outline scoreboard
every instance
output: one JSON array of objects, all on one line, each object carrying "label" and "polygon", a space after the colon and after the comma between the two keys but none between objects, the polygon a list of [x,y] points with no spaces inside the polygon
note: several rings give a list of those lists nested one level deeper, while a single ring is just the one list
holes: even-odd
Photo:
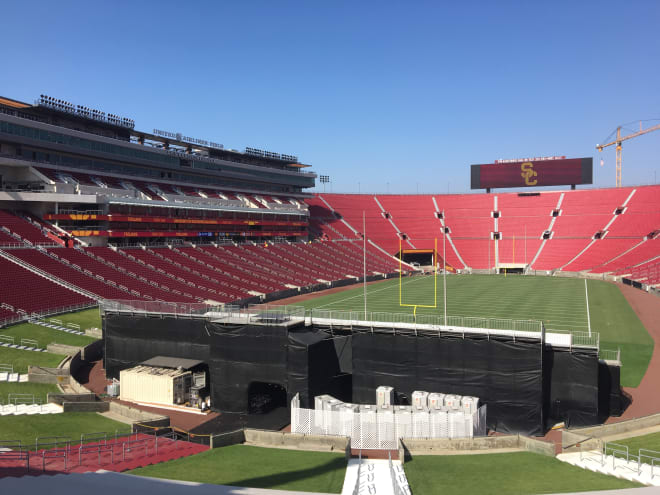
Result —
[{"label": "scoreboard", "polygon": [[556,159],[523,159],[504,163],[482,164],[471,165],[471,189],[511,188],[516,187],[533,187],[562,185],[593,184],[593,158]]}]

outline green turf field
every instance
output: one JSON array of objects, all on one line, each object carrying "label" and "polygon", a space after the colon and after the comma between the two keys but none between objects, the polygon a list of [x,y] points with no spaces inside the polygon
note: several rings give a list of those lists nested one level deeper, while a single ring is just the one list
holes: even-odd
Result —
[{"label": "green turf field", "polygon": [[14,441],[19,440],[25,444],[34,444],[37,437],[57,436],[70,437],[73,441],[80,440],[81,433],[109,432],[113,434],[117,430],[124,432],[131,430],[129,426],[106,418],[96,413],[61,413],[63,414],[4,416],[0,416],[0,441]]},{"label": "green turf field", "polygon": [[133,470],[130,474],[153,477],[197,482],[259,488],[330,493],[340,493],[345,475],[346,461],[343,454],[296,451],[239,445],[210,450],[193,456]]},{"label": "green turf field", "polygon": [[72,334],[42,326],[29,323],[23,323],[0,329],[0,334],[14,337],[17,344],[23,338],[32,339],[37,341],[40,348],[46,349],[49,344],[54,343],[75,346],[84,346],[92,343],[95,339],[91,337]]},{"label": "green turf field", "polygon": [[[447,277],[447,315],[460,316],[541,320],[547,329],[579,331],[588,332],[587,299],[584,279],[533,276],[474,275],[452,275]],[[645,372],[653,350],[653,341],[617,287],[611,283],[589,280],[587,284],[589,299],[589,311],[592,332],[600,332],[600,348],[616,350],[620,346],[622,353],[622,385],[634,387],[638,385]],[[443,282],[440,276],[435,281],[433,276],[403,277],[401,284],[401,302],[405,304],[434,306],[438,308],[417,307],[417,315],[443,315]],[[367,310],[372,312],[413,313],[413,308],[399,306],[400,280],[394,279],[367,286]],[[335,310],[364,311],[363,289],[361,285],[349,290],[316,298],[299,303],[307,308]],[[434,285],[437,281],[437,301],[434,300]]]},{"label": "green turf field", "polygon": [[447,495],[460,495],[476,493],[487,495],[516,495],[608,490],[642,486],[643,485],[582,469],[543,455],[525,452],[520,453],[443,456],[415,456],[403,466],[413,493],[428,495],[438,494]]},{"label": "green turf field", "polygon": [[47,367],[57,367],[60,362],[65,358],[65,356],[43,352],[38,352],[14,349],[10,348],[0,347],[0,364],[12,364],[15,373],[27,373],[27,369],[29,365]]},{"label": "green turf field", "polygon": [[16,383],[0,382],[0,402],[7,404],[8,394],[12,393],[27,394],[32,394],[36,397],[41,398],[43,403],[47,403],[47,393],[60,393],[60,392],[56,384],[48,384],[32,383],[28,382],[24,383]]},{"label": "green turf field", "polygon": [[59,319],[64,323],[74,323],[80,325],[82,331],[88,328],[101,328],[101,319],[99,309],[100,308],[96,307],[85,310],[48,317],[46,318],[47,322],[51,318]]},{"label": "green turf field", "polygon": [[614,443],[628,446],[630,454],[637,455],[639,449],[653,450],[659,453],[654,455],[660,458],[660,432],[645,435],[616,440],[615,439]]}]

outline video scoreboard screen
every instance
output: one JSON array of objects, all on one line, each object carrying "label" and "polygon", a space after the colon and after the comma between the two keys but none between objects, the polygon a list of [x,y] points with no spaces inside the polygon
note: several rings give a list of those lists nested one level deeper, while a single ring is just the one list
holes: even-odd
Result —
[{"label": "video scoreboard screen", "polygon": [[527,159],[515,160],[490,164],[481,164],[471,165],[471,189],[479,189],[550,186],[563,185],[593,184],[593,158],[558,159]]}]

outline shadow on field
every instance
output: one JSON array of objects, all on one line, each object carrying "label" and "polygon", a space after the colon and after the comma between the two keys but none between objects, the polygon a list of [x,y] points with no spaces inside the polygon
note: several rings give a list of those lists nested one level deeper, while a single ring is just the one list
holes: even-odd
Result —
[{"label": "shadow on field", "polygon": [[269,488],[276,489],[280,486],[325,474],[334,471],[340,471],[342,478],[346,467],[346,460],[343,458],[336,458],[322,465],[313,468],[283,472],[271,475],[244,479],[233,481],[229,484],[240,486],[259,488]]}]

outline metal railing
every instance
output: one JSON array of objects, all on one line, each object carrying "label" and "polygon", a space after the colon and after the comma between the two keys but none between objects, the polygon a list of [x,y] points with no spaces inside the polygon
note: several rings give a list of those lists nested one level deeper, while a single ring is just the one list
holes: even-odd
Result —
[{"label": "metal railing", "polygon": [[[77,456],[79,466],[82,465],[83,456],[96,455],[98,465],[101,465],[103,456],[110,454],[110,463],[115,464],[115,449],[121,449],[122,461],[125,461],[128,455],[136,453],[141,455],[144,448],[144,455],[148,456],[152,450],[157,454],[160,446],[164,441],[173,443],[176,449],[178,438],[177,433],[169,429],[164,435],[161,428],[152,432],[134,432],[117,430],[113,433],[107,432],[98,432],[81,434],[80,443],[76,445],[70,437],[64,436],[48,436],[35,438],[34,452],[19,440],[10,440],[0,441],[0,447],[12,450],[0,451],[0,461],[5,460],[25,461],[25,468],[30,472],[30,459],[35,457],[41,460],[41,467],[44,472],[49,461],[63,459],[64,472],[68,470],[70,463],[70,458]],[[143,438],[139,438],[140,435],[147,435]]]},{"label": "metal railing", "polygon": [[391,453],[388,451],[388,460],[390,475],[392,483],[392,493],[395,495],[409,495],[400,485],[398,482],[396,473],[393,464],[391,457]]},{"label": "metal railing", "polygon": [[660,451],[645,449],[639,449],[636,455],[631,453],[628,446],[612,442],[605,442],[601,451],[601,465],[605,466],[609,454],[612,458],[612,471],[616,471],[617,466],[616,462],[618,458],[621,461],[625,460],[625,467],[631,470],[630,462],[633,460],[637,476],[641,475],[645,465],[650,467],[650,475],[652,480],[656,474],[654,472],[656,464],[660,466]]},{"label": "metal railing", "polygon": [[265,322],[284,317],[290,318],[294,317],[305,318],[305,308],[300,306],[270,305],[266,304],[252,305],[242,308],[235,305],[211,305],[203,303],[177,303],[158,301],[104,300],[99,303],[102,313],[111,312],[160,314],[187,317],[204,317],[216,319],[223,319],[244,320],[248,322],[257,321]]},{"label": "metal railing", "polygon": [[19,405],[39,405],[43,404],[43,399],[32,394],[8,393],[8,404]]},{"label": "metal railing", "polygon": [[358,464],[357,477],[355,485],[352,492],[352,495],[359,495],[360,490],[361,486],[362,462],[362,452],[361,450],[359,451]]},{"label": "metal railing", "polygon": [[[24,312],[17,316],[0,319],[0,327],[4,327],[12,324],[30,320],[33,319],[41,319],[51,315],[54,315],[72,312],[93,308],[98,306],[97,301],[53,308],[35,312],[28,314]],[[95,295],[93,299],[97,299]]]},{"label": "metal railing", "polygon": [[621,349],[617,348],[616,350],[604,349],[599,349],[599,359],[607,361],[621,362]]},{"label": "metal railing", "polygon": [[649,464],[641,461],[643,459],[647,459],[651,461],[650,465],[651,467],[650,473],[653,480],[654,476],[654,469],[656,464],[660,464],[660,451],[656,451],[647,449],[639,449],[637,459],[638,457],[638,474],[641,474],[641,464]]},{"label": "metal railing", "polygon": [[21,338],[21,346],[37,348],[39,348],[39,344],[37,340],[25,338]]}]

